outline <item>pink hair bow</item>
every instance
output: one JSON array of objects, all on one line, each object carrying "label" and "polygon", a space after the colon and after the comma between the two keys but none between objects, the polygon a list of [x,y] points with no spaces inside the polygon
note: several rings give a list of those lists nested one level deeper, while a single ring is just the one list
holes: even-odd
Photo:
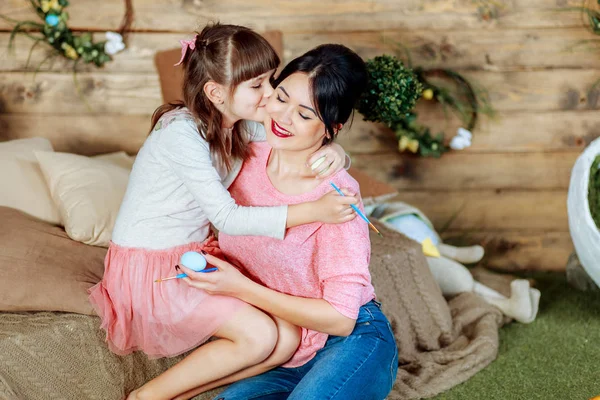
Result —
[{"label": "pink hair bow", "polygon": [[183,63],[186,54],[188,49],[194,50],[196,46],[195,41],[196,43],[196,37],[198,36],[194,36],[192,39],[188,40],[180,40],[180,43],[182,47],[181,57],[180,61],[176,64],[173,66],[178,66]]}]

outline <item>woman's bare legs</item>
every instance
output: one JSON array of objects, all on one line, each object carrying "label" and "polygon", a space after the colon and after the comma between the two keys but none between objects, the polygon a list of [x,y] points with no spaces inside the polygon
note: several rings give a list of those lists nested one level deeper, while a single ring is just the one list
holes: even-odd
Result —
[{"label": "woman's bare legs", "polygon": [[277,342],[277,327],[270,316],[249,305],[241,309],[213,335],[219,339],[204,344],[194,351],[179,363],[133,392],[128,396],[128,400],[165,399],[171,399],[196,387],[201,386],[230,375],[238,371],[263,362],[273,351]]},{"label": "woman's bare legs", "polygon": [[277,326],[278,332],[278,339],[275,348],[269,357],[261,363],[250,367],[223,378],[201,386],[177,396],[174,400],[188,400],[201,393],[209,390],[247,378],[258,375],[281,365],[288,361],[293,355],[298,347],[301,337],[301,329],[294,325],[277,317],[273,317]]}]

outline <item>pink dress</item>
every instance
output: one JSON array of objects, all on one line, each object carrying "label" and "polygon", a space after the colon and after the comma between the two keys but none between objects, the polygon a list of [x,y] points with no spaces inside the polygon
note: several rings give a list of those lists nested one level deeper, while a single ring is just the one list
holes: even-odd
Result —
[{"label": "pink dress", "polygon": [[183,252],[203,250],[218,257],[223,257],[214,236],[202,243],[194,243],[164,250],[153,250],[121,247],[111,242],[105,261],[105,273],[102,281],[90,289],[90,300],[102,322],[101,327],[106,331],[108,347],[116,354],[123,355],[139,350],[143,351],[151,358],[175,356],[197,347],[206,341],[238,310],[247,304],[235,298],[210,294],[192,287],[180,279],[155,284],[156,279],[176,275],[180,272],[175,269]]},{"label": "pink dress", "polygon": [[[229,260],[254,281],[279,292],[299,297],[325,299],[341,314],[352,319],[357,318],[360,307],[375,298],[368,268],[370,259],[370,243],[368,225],[358,217],[351,221],[338,225],[315,223],[289,228],[283,240],[265,237],[219,235],[220,247]],[[344,169],[324,181],[311,192],[296,196],[283,194],[272,185],[266,171],[266,167],[271,149],[267,143],[252,143],[255,156],[244,163],[241,172],[230,188],[230,192],[238,204],[246,206],[273,206],[281,204],[293,204],[316,200],[333,189],[329,182],[358,194],[359,188],[357,183]],[[301,342],[297,351],[283,367],[295,367],[305,364],[326,344],[328,334],[302,328]]]}]

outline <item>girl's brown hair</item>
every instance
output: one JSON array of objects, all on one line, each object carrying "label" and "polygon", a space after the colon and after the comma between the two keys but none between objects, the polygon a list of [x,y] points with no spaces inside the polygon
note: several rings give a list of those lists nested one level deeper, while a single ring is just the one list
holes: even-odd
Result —
[{"label": "girl's brown hair", "polygon": [[206,83],[210,81],[229,87],[231,96],[239,84],[278,67],[280,60],[273,48],[263,37],[250,29],[242,26],[215,23],[206,26],[196,37],[194,50],[188,49],[184,59],[183,101],[164,104],[156,109],[152,117],[153,128],[164,113],[186,106],[197,120],[199,133],[209,144],[211,150],[229,171],[232,158],[246,159],[250,155],[246,133],[241,131],[241,121],[236,122],[230,134],[222,128],[222,114],[206,96],[203,89]]}]

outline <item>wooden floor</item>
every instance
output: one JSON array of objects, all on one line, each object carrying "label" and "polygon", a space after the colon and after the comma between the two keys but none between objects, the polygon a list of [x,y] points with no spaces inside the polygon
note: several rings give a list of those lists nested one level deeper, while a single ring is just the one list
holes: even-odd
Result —
[{"label": "wooden floor", "polygon": [[[85,100],[76,92],[72,72],[62,61],[44,64],[36,76],[24,69],[32,41],[19,36],[11,53],[7,51],[10,26],[0,20],[0,140],[39,135],[51,138],[57,151],[110,151],[122,148],[135,153],[149,129],[149,116],[161,100],[158,79],[151,59],[156,51],[177,46],[178,40],[209,20],[245,24],[258,30],[277,29],[284,31],[284,60],[288,60],[317,44],[331,41],[349,45],[366,58],[394,51],[393,42],[400,42],[411,50],[414,65],[455,68],[488,91],[497,115],[493,120],[483,119],[476,130],[472,147],[431,160],[398,154],[391,132],[378,125],[363,122],[358,114],[352,129],[341,136],[341,143],[353,157],[354,165],[398,188],[401,199],[421,208],[439,228],[452,221],[444,235],[464,243],[484,243],[488,252],[486,264],[503,269],[563,269],[572,250],[566,213],[566,198],[571,167],[585,145],[600,135],[600,90],[590,91],[592,84],[600,78],[600,55],[598,47],[575,46],[592,37],[577,12],[561,12],[557,8],[580,5],[580,1],[388,0],[298,0],[283,2],[260,0],[173,0],[165,1],[135,0],[136,18],[128,49],[101,70],[85,66],[77,74],[78,86]],[[117,30],[125,7],[122,1],[77,0],[69,6],[71,28],[95,30],[100,39],[104,30]],[[443,113],[420,104],[420,118],[431,126],[444,129],[449,139],[460,125],[456,119],[445,120]],[[5,0],[2,12],[14,19],[33,18],[28,0]],[[46,57],[41,45],[30,56],[33,69]]]}]

